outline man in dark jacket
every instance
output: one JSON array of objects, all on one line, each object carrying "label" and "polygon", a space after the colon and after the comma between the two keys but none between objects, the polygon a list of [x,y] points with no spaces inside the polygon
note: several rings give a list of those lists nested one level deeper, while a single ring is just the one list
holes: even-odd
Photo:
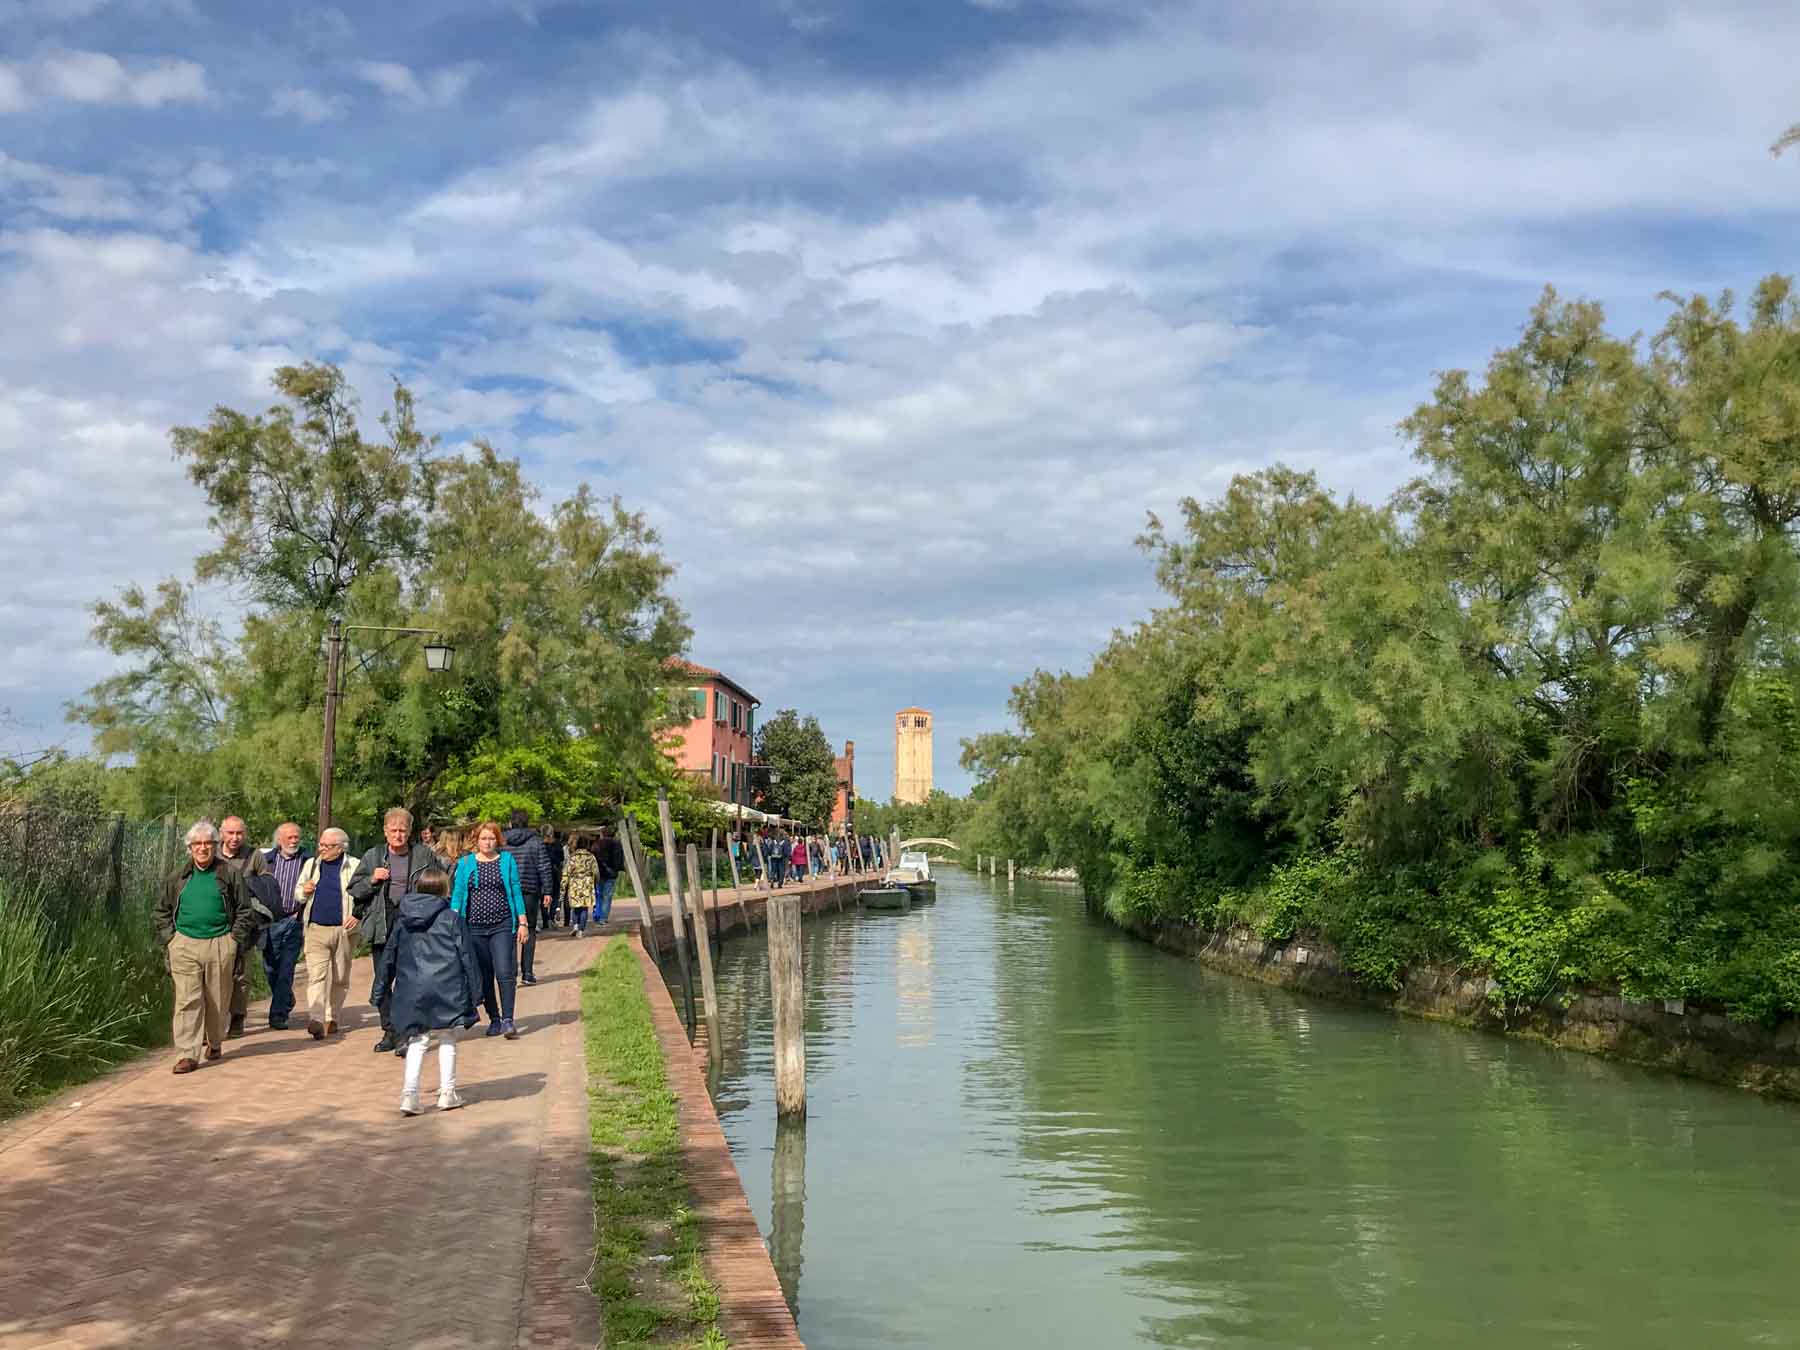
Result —
[{"label": "man in dark jacket", "polygon": [[510,817],[510,827],[503,836],[504,848],[513,856],[519,872],[521,891],[529,921],[529,928],[521,959],[520,981],[529,986],[537,982],[533,969],[537,932],[547,915],[552,901],[550,886],[552,877],[550,857],[538,832],[530,827],[528,814],[523,809],[514,809]]},{"label": "man in dark jacket", "polygon": [[[268,873],[267,863],[262,851],[247,843],[247,826],[241,817],[228,816],[219,825],[219,843],[216,856],[217,865],[235,870],[246,884],[246,890],[253,906],[258,908],[259,930],[276,916],[266,903],[268,892],[254,880]],[[243,1037],[248,1008],[249,982],[246,962],[252,947],[239,948],[233,972],[233,989],[227,1038]]]},{"label": "man in dark jacket", "polygon": [[427,867],[415,878],[416,889],[402,898],[377,968],[372,999],[405,1047],[406,1066],[400,1110],[409,1115],[419,1114],[419,1078],[432,1031],[442,1031],[438,1107],[445,1111],[463,1104],[455,1089],[456,1038],[460,1031],[477,1024],[476,999],[483,980],[466,921],[447,901],[451,877],[436,865]]},{"label": "man in dark jacket", "polygon": [[[411,881],[429,867],[444,867],[443,861],[425,845],[411,842],[413,819],[408,810],[395,806],[384,817],[384,842],[364,854],[349,887],[355,916],[368,932],[374,962],[379,968],[388,936],[397,920],[401,898],[415,888]],[[381,1016],[382,1035],[373,1049],[378,1053],[404,1053],[385,1012]]]},{"label": "man in dark jacket", "polygon": [[218,1060],[230,1003],[232,971],[238,951],[253,941],[259,924],[239,871],[216,863],[217,829],[207,820],[192,825],[186,836],[189,857],[181,869],[166,879],[153,912],[155,932],[166,953],[174,990],[173,1039],[177,1055],[174,1072],[181,1075],[196,1070],[202,1060]]},{"label": "man in dark jacket", "polygon": [[566,859],[564,842],[561,835],[554,828],[547,828],[543,833],[543,841],[551,866],[550,893],[552,900],[545,927],[554,927],[559,920],[566,922],[566,915],[561,914],[562,896],[562,879]]},{"label": "man in dark jacket", "polygon": [[597,926],[608,922],[618,878],[626,867],[622,843],[610,826],[603,826],[594,853],[598,867],[594,919]]}]

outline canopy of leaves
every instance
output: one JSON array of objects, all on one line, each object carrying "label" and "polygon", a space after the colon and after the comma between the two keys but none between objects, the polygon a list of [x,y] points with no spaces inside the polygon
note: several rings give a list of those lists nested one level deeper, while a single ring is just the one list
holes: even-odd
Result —
[{"label": "canopy of leaves", "polygon": [[1144,539],[1171,604],[1111,645],[1085,676],[1035,674],[1013,691],[1017,730],[967,741],[963,762],[980,780],[970,832],[991,850],[1077,865],[1091,888],[1129,910],[1212,921],[1257,910],[1279,932],[1304,914],[1390,976],[1401,953],[1431,950],[1496,968],[1509,998],[1580,976],[1686,997],[1714,997],[1746,1015],[1800,1007],[1800,920],[1794,913],[1800,799],[1788,790],[1800,692],[1800,310],[1788,279],[1765,280],[1740,319],[1731,297],[1671,299],[1671,318],[1648,345],[1609,336],[1599,307],[1546,295],[1479,380],[1453,370],[1403,426],[1422,473],[1384,506],[1333,498],[1311,476],[1280,467],[1235,479],[1216,501],[1184,501],[1179,533],[1153,519]]},{"label": "canopy of leaves", "polygon": [[[458,802],[491,799],[468,779],[475,765],[494,771],[497,788],[537,804],[617,802],[661,772],[654,737],[661,708],[658,669],[688,638],[684,616],[666,589],[672,571],[643,517],[582,487],[545,511],[517,464],[478,442],[467,455],[443,457],[415,425],[411,395],[398,386],[379,441],[363,436],[341,374],[330,366],[282,368],[273,379],[282,401],[259,417],[217,408],[205,428],[176,428],[173,443],[211,504],[218,546],[200,560],[199,579],[228,584],[246,608],[209,612],[196,589],[171,579],[148,595],[135,586],[95,606],[95,637],[127,664],[70,712],[95,730],[97,750],[128,762],[130,809],[143,814],[233,810],[261,833],[283,818],[311,821],[319,774],[326,631],[333,615],[348,626],[334,778],[338,821],[369,833],[387,805],[406,804],[417,814],[449,815]],[[416,638],[362,629],[435,629],[456,649],[449,675],[426,671]]]},{"label": "canopy of leaves", "polygon": [[833,750],[815,716],[800,717],[795,709],[783,709],[760,724],[755,734],[755,754],[759,763],[770,767],[779,778],[769,783],[762,800],[765,809],[820,829],[830,820],[836,796],[837,778]]}]

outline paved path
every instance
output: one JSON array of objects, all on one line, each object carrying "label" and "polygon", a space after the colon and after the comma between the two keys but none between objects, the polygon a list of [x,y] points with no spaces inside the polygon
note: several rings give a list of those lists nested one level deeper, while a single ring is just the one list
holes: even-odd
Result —
[{"label": "paved path", "polygon": [[[343,1036],[319,1045],[301,1031],[269,1032],[253,1009],[250,1036],[227,1043],[224,1059],[177,1078],[166,1050],[65,1096],[48,1108],[0,1129],[0,1347],[99,1346],[483,1347],[599,1344],[599,1305],[586,1288],[592,1222],[578,974],[600,948],[598,939],[571,941],[558,932],[539,940],[539,986],[518,990],[519,1040],[465,1039],[457,1070],[466,1108],[409,1119],[399,1116],[400,1060],[370,1052],[379,1030],[365,1000],[347,1008]],[[372,975],[367,959],[356,963],[351,995],[366,995]],[[435,1051],[424,1069],[428,1104],[436,1086]]]}]

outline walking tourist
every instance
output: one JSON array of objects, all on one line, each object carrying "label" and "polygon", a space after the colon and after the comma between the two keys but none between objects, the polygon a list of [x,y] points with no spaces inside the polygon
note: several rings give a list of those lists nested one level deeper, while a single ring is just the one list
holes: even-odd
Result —
[{"label": "walking tourist", "polygon": [[563,869],[559,896],[566,914],[571,937],[583,937],[589,911],[594,907],[600,867],[595,856],[589,849],[586,835],[576,835],[571,838]]},{"label": "walking tourist", "polygon": [[482,982],[484,1004],[489,1019],[488,1036],[517,1037],[513,1022],[518,946],[527,937],[528,921],[515,855],[503,851],[503,834],[497,822],[487,821],[476,827],[473,852],[464,854],[456,867],[450,898],[451,907],[466,918],[474,944]]},{"label": "walking tourist", "polygon": [[566,906],[563,901],[562,880],[565,863],[565,847],[561,834],[553,828],[546,828],[543,834],[543,843],[550,862],[550,895],[553,901],[546,915],[545,928],[555,927],[558,922],[566,922]]},{"label": "walking tourist", "polygon": [[623,843],[610,826],[603,826],[594,851],[598,872],[595,906],[595,921],[602,926],[608,923],[618,880],[626,866]]},{"label": "walking tourist", "polygon": [[535,984],[534,959],[538,929],[546,923],[552,901],[551,883],[552,873],[549,854],[538,832],[530,827],[528,813],[516,808],[510,815],[510,827],[504,835],[505,850],[515,861],[527,910],[528,929],[520,956],[519,981],[528,985]]},{"label": "walking tourist", "polygon": [[247,844],[247,827],[242,819],[234,815],[225,818],[219,825],[219,840],[216,857],[217,865],[235,872],[245,884],[246,896],[255,911],[259,905],[267,914],[258,913],[257,931],[250,943],[241,947],[234,960],[232,991],[227,1037],[234,1039],[244,1036],[249,998],[247,959],[261,932],[262,925],[273,920],[273,909],[267,903],[268,896],[260,893],[266,888],[254,885],[251,880],[267,873],[267,864],[261,850]]},{"label": "walking tourist", "polygon": [[[397,918],[400,900],[411,890],[411,879],[430,866],[441,865],[437,855],[423,843],[410,843],[414,817],[403,807],[393,807],[385,813],[383,823],[384,843],[368,850],[359,863],[356,880],[349,886],[357,917],[366,928],[375,965],[380,968],[386,939]],[[386,1014],[381,1017],[382,1035],[374,1047],[376,1053],[394,1052],[400,1048]]]},{"label": "walking tourist", "polygon": [[769,881],[772,889],[781,889],[785,884],[789,853],[789,842],[778,828],[775,832],[764,836]]},{"label": "walking tourist", "polygon": [[275,846],[263,858],[277,888],[274,921],[264,927],[258,940],[271,995],[267,1024],[274,1030],[286,1030],[295,1004],[293,978],[303,947],[303,925],[300,918],[301,898],[295,893],[301,870],[311,855],[301,847],[301,831],[295,822],[285,822],[275,831]]},{"label": "walking tourist", "polygon": [[359,925],[348,893],[360,863],[345,856],[349,836],[339,827],[329,827],[320,835],[318,855],[304,863],[296,889],[306,902],[303,912],[304,949],[308,978],[308,1033],[315,1041],[338,1032],[338,1019],[348,988],[355,934]]},{"label": "walking tourist", "polygon": [[467,847],[463,832],[454,828],[446,828],[437,832],[435,841],[430,845],[446,866],[446,870],[452,871]]},{"label": "walking tourist", "polygon": [[405,1064],[400,1109],[407,1116],[420,1114],[420,1077],[433,1032],[438,1032],[439,1081],[437,1107],[448,1111],[464,1104],[456,1089],[457,1040],[461,1031],[478,1023],[475,1005],[481,972],[467,921],[446,900],[452,884],[449,874],[433,862],[412,878],[412,889],[401,898],[376,974],[374,995],[385,1022],[405,1045]]},{"label": "walking tourist", "polygon": [[158,938],[164,947],[174,988],[172,1037],[177,1057],[172,1072],[185,1075],[198,1068],[202,1060],[218,1060],[230,1002],[232,970],[239,947],[248,945],[256,930],[256,919],[239,873],[216,863],[217,831],[210,821],[196,822],[185,835],[189,855],[180,870],[164,880],[153,917]]},{"label": "walking tourist", "polygon": [[808,856],[805,837],[798,834],[793,837],[790,853],[795,879],[803,883],[808,877]]}]

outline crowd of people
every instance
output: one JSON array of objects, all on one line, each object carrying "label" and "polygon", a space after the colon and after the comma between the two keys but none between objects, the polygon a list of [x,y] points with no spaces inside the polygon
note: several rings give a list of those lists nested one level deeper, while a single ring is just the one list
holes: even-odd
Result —
[{"label": "crowd of people", "polygon": [[[245,1035],[249,1001],[248,959],[257,951],[270,987],[268,1027],[275,1032],[290,1030],[297,1004],[294,981],[302,956],[306,971],[304,1034],[319,1042],[337,1036],[358,943],[366,937],[376,970],[371,996],[382,1030],[374,1050],[406,1058],[401,1111],[419,1113],[421,1067],[435,1038],[439,1052],[439,1109],[461,1106],[455,1079],[457,1037],[487,1017],[487,1035],[514,1039],[516,986],[535,984],[534,959],[539,932],[565,925],[573,939],[608,921],[617,880],[627,867],[624,846],[611,828],[566,837],[533,828],[525,811],[514,811],[506,828],[489,819],[468,830],[420,828],[405,808],[395,807],[383,816],[383,842],[354,858],[344,829],[327,827],[310,853],[295,822],[279,824],[267,849],[251,845],[241,817],[196,822],[186,833],[187,858],[165,883],[153,916],[174,987],[174,1074],[186,1074],[223,1055],[223,1041]],[[885,865],[883,842],[871,836],[814,836],[778,829],[729,836],[732,857],[749,866],[759,889]]]}]

